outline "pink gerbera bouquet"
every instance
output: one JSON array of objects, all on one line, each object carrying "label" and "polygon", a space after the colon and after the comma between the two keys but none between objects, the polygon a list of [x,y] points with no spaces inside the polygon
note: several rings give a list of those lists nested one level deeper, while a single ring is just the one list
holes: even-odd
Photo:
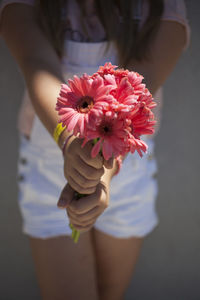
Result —
[{"label": "pink gerbera bouquet", "polygon": [[69,79],[67,84],[62,84],[60,93],[57,100],[56,109],[60,117],[60,122],[65,125],[68,131],[72,131],[73,134],[83,139],[82,148],[89,141],[95,141],[90,156],[95,157],[100,151],[106,160],[112,157],[118,159],[122,156],[124,156],[129,152],[133,153],[137,151],[141,157],[147,150],[147,146],[145,142],[141,140],[141,136],[145,134],[153,134],[155,122],[153,112],[150,110],[156,106],[151,94],[142,81],[144,77],[136,72],[120,69],[110,63],[106,63],[105,65],[100,67],[98,71],[91,76],[85,74],[80,77],[74,76],[73,80]]}]

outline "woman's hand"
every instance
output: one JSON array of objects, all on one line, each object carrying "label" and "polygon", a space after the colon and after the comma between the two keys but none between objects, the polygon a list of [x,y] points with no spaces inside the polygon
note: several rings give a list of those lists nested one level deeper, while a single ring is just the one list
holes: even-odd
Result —
[{"label": "woman's hand", "polygon": [[73,136],[69,139],[64,154],[64,174],[68,182],[72,188],[76,191],[81,194],[91,194],[95,192],[96,188],[100,181],[100,179],[104,173],[103,165],[108,169],[112,168],[113,164],[113,158],[107,161],[103,159],[103,157],[99,154],[94,158],[91,157],[91,151],[93,146],[92,142],[88,142],[82,149],[81,145],[84,142],[80,139]]},{"label": "woman's hand", "polygon": [[103,212],[108,206],[109,202],[109,186],[103,182],[102,181],[97,185],[96,190],[93,194],[85,196],[79,199],[80,200],[73,199],[67,208],[67,213],[71,223],[75,229],[81,232],[87,231],[90,230],[96,221],[96,220]]},{"label": "woman's hand", "polygon": [[101,176],[103,175],[104,171],[103,165],[104,161],[100,154],[93,158],[91,156],[91,152],[93,145],[89,142],[82,148],[81,146],[83,141],[80,139],[75,137],[71,137],[69,141],[65,150],[64,155],[64,174],[68,182],[72,188],[76,191],[81,194],[91,194],[95,192],[96,188],[100,181]]},{"label": "woman's hand", "polygon": [[62,192],[58,203],[58,207],[62,208],[66,208],[67,212],[70,222],[74,227],[77,230],[82,232],[87,231],[92,228],[97,219],[103,212],[108,206],[109,202],[109,190],[110,180],[102,180],[97,186],[95,192],[89,195],[83,197],[78,200],[76,200],[74,192],[72,188],[67,184]]}]

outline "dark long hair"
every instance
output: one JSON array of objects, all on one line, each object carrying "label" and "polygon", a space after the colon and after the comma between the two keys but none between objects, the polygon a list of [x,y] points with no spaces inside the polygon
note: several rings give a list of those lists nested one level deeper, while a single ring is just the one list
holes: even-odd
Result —
[{"label": "dark long hair", "polygon": [[[149,5],[149,14],[145,22],[140,30],[137,16],[133,17],[133,12],[137,10],[138,0],[94,0],[96,11],[99,18],[105,30],[107,40],[109,41],[114,40],[118,49],[120,65],[124,67],[129,63],[132,58],[141,61],[149,58],[149,46],[156,34],[160,24],[160,20],[164,7],[164,0],[147,0]],[[67,4],[67,0],[58,0],[54,1],[44,0],[36,0],[36,7],[40,24],[60,58],[63,56],[64,34],[64,24],[61,17],[63,8]],[[84,0],[76,0],[80,6],[83,19],[85,15],[84,6]],[[122,21],[119,27],[119,19],[115,13],[117,7]]]}]

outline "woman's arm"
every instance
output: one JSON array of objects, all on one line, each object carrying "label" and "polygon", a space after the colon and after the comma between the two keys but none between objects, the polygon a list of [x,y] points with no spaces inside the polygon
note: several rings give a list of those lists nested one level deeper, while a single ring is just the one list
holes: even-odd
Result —
[{"label": "woman's arm", "polygon": [[11,53],[14,57],[19,66],[22,71],[33,105],[39,117],[44,125],[51,135],[52,135],[58,121],[58,116],[55,110],[56,101],[59,93],[61,83],[63,83],[64,79],[62,74],[60,61],[53,48],[39,27],[37,21],[34,7],[22,4],[11,4],[4,8],[2,17],[1,28],[2,35]]},{"label": "woman's arm", "polygon": [[[33,105],[37,114],[44,125],[52,136],[58,121],[58,115],[55,108],[61,85],[64,81],[61,68],[61,63],[54,49],[38,25],[34,7],[22,4],[8,4],[3,12],[1,26],[2,35],[11,53],[22,71],[29,93]],[[65,155],[64,174],[71,186],[75,185],[79,187],[81,193],[89,193],[94,192],[99,181],[103,173],[103,159],[99,154],[95,159],[91,160],[88,156],[86,147],[82,148],[80,142],[74,140],[69,148],[69,151],[65,151]],[[61,135],[60,144],[61,145],[69,133],[66,131]]]},{"label": "woman's arm", "polygon": [[[154,95],[160,86],[161,87],[172,71],[182,53],[184,47],[186,43],[186,30],[184,26],[179,23],[172,21],[161,21],[161,24],[157,34],[150,47],[151,51],[150,61],[139,62],[133,59],[127,68],[130,70],[136,71],[144,76],[144,81],[147,87],[150,91]],[[105,169],[104,178],[109,178],[109,182],[116,172],[117,168],[117,165],[115,161],[112,169]]]},{"label": "woman's arm", "polygon": [[157,34],[150,47],[150,60],[148,61],[139,62],[133,59],[128,68],[138,72],[144,76],[144,81],[153,95],[159,89],[165,81],[172,71],[182,53],[184,47],[186,43],[187,36],[185,27],[181,24],[177,22],[173,21],[161,21],[161,24]]}]

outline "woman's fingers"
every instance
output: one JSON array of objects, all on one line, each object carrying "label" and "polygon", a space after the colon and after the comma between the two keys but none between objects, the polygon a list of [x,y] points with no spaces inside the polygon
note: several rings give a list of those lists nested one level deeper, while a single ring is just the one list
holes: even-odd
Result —
[{"label": "woman's fingers", "polygon": [[91,166],[95,168],[96,169],[101,169],[103,166],[103,158],[100,154],[93,158],[91,157],[91,153],[93,146],[91,142],[88,142],[84,147],[80,149],[79,154],[81,158],[86,164]]},{"label": "woman's fingers", "polygon": [[81,231],[87,231],[92,228],[92,227],[96,221],[97,217],[88,219],[89,220],[81,221],[77,216],[73,216],[75,215],[68,210],[70,209],[67,209],[67,212],[70,222],[76,230]]},{"label": "woman's fingers", "polygon": [[78,215],[76,214],[71,210],[70,211],[70,207],[67,208],[67,213],[70,220],[70,223],[74,225],[78,231],[78,227],[76,226],[81,226],[82,228],[83,229],[88,230],[88,227],[91,227],[96,221],[96,220],[101,214],[104,209],[101,208],[103,207],[98,206],[94,208],[93,209],[86,213],[81,215],[79,213]]},{"label": "woman's fingers", "polygon": [[88,212],[97,206],[100,206],[102,212],[108,205],[107,197],[105,187],[101,182],[97,185],[95,192],[92,194],[86,196],[82,199],[80,199],[77,201],[72,201],[70,204],[70,209],[73,211],[78,215],[79,214],[84,214]]},{"label": "woman's fingers", "polygon": [[73,189],[80,194],[93,194],[95,192],[96,188],[96,186],[92,187],[85,187],[85,188],[81,186],[70,176],[68,178],[68,182]]},{"label": "woman's fingers", "polygon": [[114,159],[112,156],[110,159],[106,160],[104,158],[104,162],[103,162],[105,167],[108,169],[112,169],[113,167]]},{"label": "woman's fingers", "polygon": [[67,213],[71,223],[74,224],[76,224],[82,226],[88,226],[94,223],[96,220],[98,216],[98,215],[95,217],[91,217],[83,221],[81,220],[80,219],[78,216],[76,216],[68,210],[67,209]]},{"label": "woman's fingers", "polygon": [[97,186],[96,190],[93,194],[85,196],[84,197],[79,199],[80,200],[73,199],[67,207],[67,213],[72,224],[76,229],[81,231],[84,230],[89,230],[93,225],[96,221],[96,220],[102,213],[108,205],[108,201],[109,196],[108,187],[104,183],[100,182]]},{"label": "woman's fingers", "polygon": [[74,191],[68,183],[64,186],[64,187],[60,195],[58,202],[57,201],[57,206],[60,208],[66,208],[70,203],[73,200],[74,196]]},{"label": "woman's fingers", "polygon": [[68,180],[68,175],[71,175],[72,170],[74,170],[74,169],[87,180],[98,180],[98,182],[104,173],[104,169],[103,167],[100,169],[95,169],[95,168],[88,165],[78,156],[75,156],[74,159],[69,160],[65,162],[64,171],[65,176]]},{"label": "woman's fingers", "polygon": [[95,158],[91,158],[92,143],[88,142],[83,148],[81,146],[83,141],[78,138],[76,138],[71,141],[65,152],[64,169],[64,173],[65,177],[70,184],[77,192],[85,194],[93,193],[96,189],[96,185],[99,183],[100,179],[104,173],[103,158],[99,155]]},{"label": "woman's fingers", "polygon": [[92,220],[97,218],[101,212],[101,208],[98,206],[95,207],[86,213],[82,214],[77,214],[73,211],[72,211],[69,206],[67,209],[67,212],[71,219],[74,219],[72,220],[76,221],[81,224],[88,224],[86,223],[92,221]]},{"label": "woman's fingers", "polygon": [[82,175],[75,169],[73,169],[70,171],[70,175],[77,184],[83,188],[87,188],[96,187],[100,180],[101,179],[96,180],[92,180],[91,178],[91,180],[87,179]]},{"label": "woman's fingers", "polygon": [[92,228],[94,224],[93,224],[86,226],[81,226],[77,224],[73,224],[72,222],[73,227],[78,231],[80,232],[84,232],[88,231]]},{"label": "woman's fingers", "polygon": [[79,214],[83,214],[88,212],[92,209],[97,206],[99,206],[100,192],[101,191],[97,191],[97,188],[96,190],[93,194],[86,196],[82,198],[77,201],[76,200],[71,202],[70,207],[72,211],[76,212],[77,216]]},{"label": "woman's fingers", "polygon": [[[88,167],[83,165],[84,164],[83,162],[79,162],[79,164],[78,168],[81,169],[81,173],[77,169],[76,165],[67,165],[65,169],[64,170],[65,177],[73,189],[79,193],[84,194],[90,194],[95,192],[97,184],[99,183],[102,172],[99,170],[97,170],[99,174],[98,176],[94,176],[96,175],[94,168],[89,166],[89,169]],[[86,178],[85,176],[92,178],[90,179]],[[83,174],[81,174],[82,171]]]},{"label": "woman's fingers", "polygon": [[77,157],[76,160],[76,164],[74,166],[80,174],[84,176],[86,179],[90,179],[95,180],[100,179],[103,174],[104,174],[104,170],[103,167],[102,167],[98,169],[94,168],[95,167],[90,166],[83,161],[81,157]]}]

